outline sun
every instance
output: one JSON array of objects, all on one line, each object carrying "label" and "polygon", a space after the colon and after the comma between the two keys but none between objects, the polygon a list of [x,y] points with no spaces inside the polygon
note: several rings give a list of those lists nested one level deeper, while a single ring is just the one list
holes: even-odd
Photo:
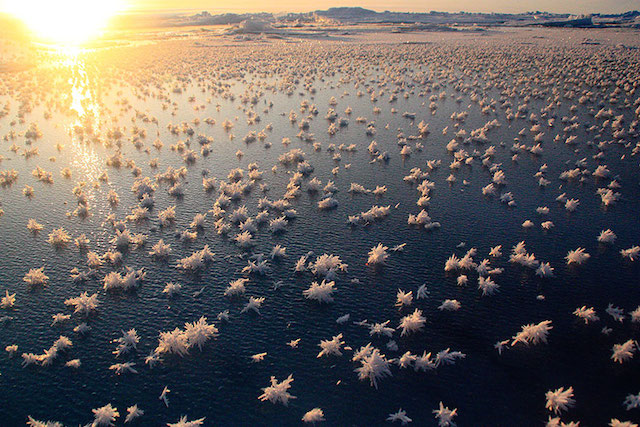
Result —
[{"label": "sun", "polygon": [[0,9],[13,15],[24,22],[35,35],[41,39],[48,42],[65,45],[78,45],[98,36],[106,27],[110,18],[125,8],[125,0],[0,0]]}]

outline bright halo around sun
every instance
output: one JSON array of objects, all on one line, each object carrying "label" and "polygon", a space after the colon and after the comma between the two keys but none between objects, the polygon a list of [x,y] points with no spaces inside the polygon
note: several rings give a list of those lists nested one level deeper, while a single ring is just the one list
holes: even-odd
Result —
[{"label": "bright halo around sun", "polygon": [[35,35],[47,42],[65,45],[80,45],[100,35],[107,25],[109,20],[118,12],[122,11],[125,6],[125,0],[0,0],[3,10],[13,15],[24,22]]}]

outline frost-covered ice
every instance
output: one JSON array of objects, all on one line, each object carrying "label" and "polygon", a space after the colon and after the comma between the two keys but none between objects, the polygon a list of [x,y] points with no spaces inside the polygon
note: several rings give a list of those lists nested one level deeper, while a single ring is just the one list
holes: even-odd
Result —
[{"label": "frost-covered ice", "polygon": [[564,386],[552,391],[551,390],[545,393],[546,401],[546,408],[556,414],[567,410],[575,405],[574,392],[572,387],[569,387],[565,390]]},{"label": "frost-covered ice", "polygon": [[291,395],[288,391],[291,387],[291,384],[294,380],[291,373],[286,379],[280,382],[273,376],[270,378],[271,385],[262,389],[263,393],[258,398],[262,401],[269,401],[274,404],[279,403],[287,406],[290,399],[295,399],[296,397]]},{"label": "frost-covered ice", "polygon": [[320,408],[315,408],[311,410],[307,412],[306,412],[302,418],[302,421],[306,423],[315,423],[325,421],[324,414],[323,410]]},{"label": "frost-covered ice", "polygon": [[334,301],[332,295],[335,290],[335,282],[333,281],[327,282],[325,279],[319,285],[318,282],[312,282],[311,286],[307,289],[303,291],[305,298],[317,301],[323,303],[330,303]]}]

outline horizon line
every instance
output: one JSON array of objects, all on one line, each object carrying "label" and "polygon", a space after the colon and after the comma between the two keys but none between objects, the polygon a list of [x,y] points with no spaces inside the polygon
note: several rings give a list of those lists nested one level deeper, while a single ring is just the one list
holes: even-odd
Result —
[{"label": "horizon line", "polygon": [[[242,11],[226,8],[211,8],[207,9],[199,8],[133,8],[121,11],[116,15],[122,15],[138,13],[144,13],[167,14],[192,13],[196,14],[206,12],[212,14],[234,14],[238,15],[253,14],[259,14],[263,13],[276,15],[281,14],[298,14],[311,13],[321,11],[327,11],[331,9],[354,9],[358,8],[373,11],[377,13],[382,13],[386,12],[395,13],[425,14],[434,13],[458,14],[463,13],[467,14],[504,15],[539,14],[564,15],[619,15],[627,13],[640,12],[640,9],[630,9],[623,12],[554,12],[543,10],[525,10],[518,12],[474,11],[474,12],[462,10],[454,11],[437,10],[421,11],[399,10],[387,9],[371,7],[371,8],[359,6],[347,6],[345,7],[331,7],[323,9],[317,9],[289,11],[271,11],[255,9]],[[0,13],[7,13],[1,10]]]}]

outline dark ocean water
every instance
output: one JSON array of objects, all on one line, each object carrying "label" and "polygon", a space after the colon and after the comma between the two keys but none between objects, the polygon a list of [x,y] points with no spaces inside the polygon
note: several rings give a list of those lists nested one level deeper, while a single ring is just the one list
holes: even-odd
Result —
[{"label": "dark ocean water", "polygon": [[[637,358],[621,365],[610,360],[612,344],[639,338],[638,324],[617,323],[603,311],[610,302],[630,312],[640,304],[640,266],[622,258],[618,250],[640,244],[640,197],[638,160],[623,145],[608,145],[599,164],[591,157],[599,151],[584,144],[595,137],[585,130],[595,121],[585,107],[575,113],[580,117],[577,146],[552,141],[563,125],[545,131],[542,157],[522,153],[517,163],[511,161],[511,145],[520,130],[531,126],[528,120],[505,121],[503,110],[485,116],[464,94],[462,104],[447,96],[433,116],[416,94],[389,105],[385,96],[376,104],[383,111],[375,116],[369,97],[356,98],[353,83],[340,85],[337,77],[316,82],[317,95],[267,94],[255,107],[263,122],[248,127],[236,100],[213,99],[204,111],[195,113],[187,99],[192,94],[204,103],[198,87],[172,98],[180,105],[176,117],[161,109],[158,100],[133,100],[135,108],[155,115],[160,125],[146,124],[148,147],[158,134],[165,148],[148,154],[125,142],[122,152],[148,176],[185,163],[168,147],[186,136],[171,135],[165,124],[212,116],[217,125],[200,124],[195,131],[214,137],[213,152],[189,167],[183,198],[169,197],[165,183],[157,189],[150,221],[128,227],[149,236],[145,248],[124,253],[124,265],[147,270],[147,280],[133,293],[107,293],[101,288],[106,266],[94,280],[74,284],[68,276],[72,267],[84,268],[87,256],[72,245],[58,251],[46,242],[50,230],[63,225],[74,237],[84,232],[99,255],[110,248],[111,227],[101,225],[111,210],[105,198],[110,188],[119,192],[120,204],[113,212],[121,220],[137,202],[130,188],[134,180],[130,169],[108,169],[110,182],[97,189],[87,188],[93,215],[83,220],[65,215],[76,206],[71,190],[78,180],[95,181],[112,150],[68,136],[69,119],[59,116],[43,121],[44,106],[35,108],[20,129],[37,120],[44,135],[37,143],[41,155],[27,160],[9,150],[10,142],[0,142],[1,170],[16,168],[21,176],[13,187],[0,188],[0,198],[5,214],[0,219],[0,291],[16,292],[16,308],[6,314],[13,318],[0,326],[0,346],[20,345],[14,359],[0,354],[0,425],[23,425],[28,415],[72,425],[90,423],[93,409],[111,402],[119,410],[122,424],[127,407],[137,403],[145,412],[138,425],[162,425],[183,416],[206,418],[205,425],[297,425],[307,410],[322,407],[328,425],[377,425],[402,407],[417,425],[436,425],[432,412],[440,402],[458,410],[458,426],[541,426],[547,419],[544,392],[573,385],[577,405],[562,419],[581,420],[584,426],[605,425],[613,417],[639,420],[638,412],[626,412],[621,404],[628,393],[639,393],[640,375]],[[275,243],[287,247],[287,258],[270,263],[270,275],[250,278],[246,295],[267,297],[259,313],[239,314],[247,299],[231,300],[222,295],[229,282],[240,277],[248,256],[230,238],[216,235],[211,217],[195,243],[181,243],[174,234],[188,227],[195,213],[209,211],[217,195],[202,191],[202,170],[224,181],[230,169],[258,162],[273,201],[281,197],[290,176],[280,163],[276,175],[269,171],[283,152],[300,147],[323,184],[332,178],[339,188],[337,210],[318,211],[319,195],[303,194],[291,203],[298,215],[282,234],[273,236],[266,226],[260,229],[252,252],[268,254]],[[341,332],[353,350],[371,341],[389,357],[452,348],[468,355],[454,365],[426,373],[392,367],[393,377],[380,381],[377,389],[358,379],[349,350],[341,357],[316,358],[319,342]],[[441,129],[451,125],[450,113],[469,110],[469,118],[461,127],[470,131],[497,117],[502,126],[489,132],[490,143],[468,145],[467,152],[496,145],[495,164],[500,162],[518,206],[511,208],[480,193],[492,175],[478,160],[456,172],[457,183],[446,183],[452,157],[444,147],[453,135],[442,136]],[[219,337],[183,358],[172,356],[150,369],[143,360],[157,345],[158,334],[205,316],[211,321],[224,309],[230,310],[230,322],[217,322]],[[310,272],[295,275],[292,264],[308,252],[338,254],[350,268],[337,278],[333,304],[320,305],[304,299],[302,293],[315,279]],[[494,280],[501,286],[498,294],[482,297],[476,286],[477,273],[470,273],[467,287],[456,286],[456,276],[443,271],[448,256],[477,247],[476,261],[483,260],[494,245],[503,245],[503,257],[491,263],[506,270]],[[418,213],[416,188],[402,180],[413,167],[425,168],[428,159],[441,159],[443,164],[428,177],[436,183],[428,213],[442,228],[426,232],[407,225],[407,215]],[[590,177],[585,183],[559,181],[558,175],[584,157],[590,171],[605,163],[622,185],[622,200],[604,209],[594,190],[603,185]],[[400,351],[387,350],[387,339],[369,337],[368,330],[351,322],[390,320],[393,327],[415,307],[422,309],[428,323],[422,332],[406,337],[394,336]],[[87,320],[92,329],[85,337],[72,332],[83,319],[76,315],[61,325],[50,327],[53,313],[72,313],[63,301],[84,291],[99,293],[100,306]],[[499,356],[492,344],[515,335],[523,324],[553,320],[548,344],[513,348]],[[318,152],[295,136],[299,130],[287,117],[305,99],[310,99],[321,112],[309,125],[323,149]],[[509,250],[522,239],[539,260],[551,262],[556,277],[540,280],[533,271],[508,263]],[[400,114],[405,111],[418,113],[416,121],[428,120],[432,133],[423,141],[425,149],[402,159],[396,136],[400,128],[408,135],[417,133],[416,126]],[[73,346],[50,367],[21,366],[20,353],[42,353],[61,333],[73,340]],[[257,400],[272,374],[281,381],[291,373],[295,379],[289,392],[297,398],[286,407]],[[176,270],[176,260],[202,248],[207,243],[217,256],[209,268],[194,276]],[[336,96],[339,116],[350,105],[353,109],[349,126],[329,138],[325,116],[330,96]],[[347,218],[375,205],[392,205],[390,217],[367,226],[349,227]],[[386,265],[375,269],[366,265],[368,251],[380,241],[389,247],[406,242],[405,251],[391,254]],[[138,351],[117,360],[112,354],[122,330],[136,328],[141,338]],[[401,311],[394,305],[398,289],[415,291],[426,282],[430,296]],[[27,270],[42,266],[51,280],[48,286],[31,290],[21,281]],[[241,142],[248,130],[261,130],[268,122],[274,125],[267,138],[274,146]],[[174,248],[168,262],[154,261],[147,252],[161,237]],[[368,188],[386,184],[388,192],[382,198],[347,193],[352,181]],[[594,306],[602,320],[586,326],[571,313],[581,305]],[[580,267],[567,267],[563,256],[581,246],[592,256]],[[177,216],[176,226],[160,229],[156,213],[175,203]],[[357,144],[358,150],[335,162],[327,151],[328,144]],[[388,163],[372,162],[366,147],[373,138],[391,157]],[[107,368],[117,361],[134,361],[140,374],[115,375]],[[30,175],[36,164],[53,173],[54,185],[39,184]],[[568,212],[554,199],[563,192],[581,202],[576,212]],[[596,236],[609,227],[619,236],[613,246],[598,245]],[[253,217],[258,213],[258,187],[242,200]],[[551,185],[541,190],[533,176],[545,162]],[[169,280],[183,284],[181,293],[170,299],[160,292]],[[462,306],[458,312],[442,312],[436,308],[447,298],[459,300]],[[376,122],[376,137],[365,136],[365,125],[354,122],[359,115]],[[224,119],[236,117],[232,142],[220,127]],[[24,227],[31,217],[46,227],[33,237]],[[168,409],[158,398],[164,386],[171,388]],[[29,200],[20,192],[26,183],[34,187],[36,196]],[[77,371],[64,366],[64,361],[79,358],[83,364]],[[73,168],[74,179],[64,180],[59,171],[66,166]],[[534,212],[537,206],[549,206],[550,214],[544,218]],[[264,362],[252,363],[250,355],[267,351]],[[2,134],[9,131],[11,116],[0,119]],[[556,226],[546,233],[538,224],[550,219]],[[352,321],[339,325],[334,320],[349,312]],[[157,172],[147,165],[154,156],[161,162]],[[301,337],[299,348],[293,350],[285,343]],[[520,224],[530,218],[536,226],[526,231]],[[569,114],[567,103],[558,110],[558,119]],[[543,107],[542,101],[530,101],[532,112]],[[613,106],[630,121],[632,111]],[[59,140],[67,146],[61,154],[53,147]],[[599,332],[604,325],[614,329],[608,336]],[[284,136],[292,139],[289,149],[280,143]],[[232,90],[241,94],[245,87],[238,83]],[[333,167],[341,166],[337,177],[330,174]],[[245,153],[240,160],[234,154],[239,148]],[[119,123],[131,126],[126,114]],[[278,279],[286,286],[272,289]],[[522,141],[532,144],[530,133]],[[191,296],[205,286],[200,297]]]}]

